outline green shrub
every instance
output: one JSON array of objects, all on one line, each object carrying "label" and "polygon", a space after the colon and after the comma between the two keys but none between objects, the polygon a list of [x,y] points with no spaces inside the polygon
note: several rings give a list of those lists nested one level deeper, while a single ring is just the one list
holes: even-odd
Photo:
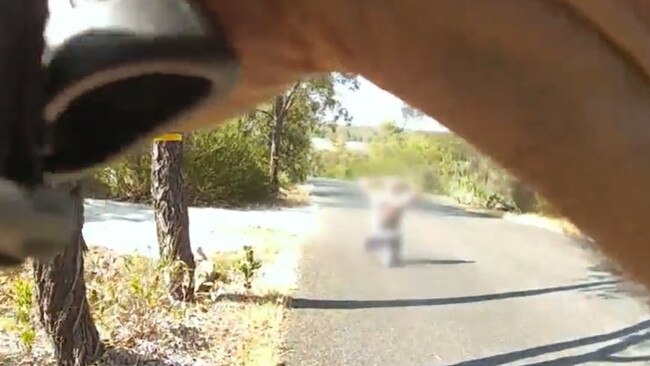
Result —
[{"label": "green shrub", "polygon": [[86,191],[86,197],[109,198],[139,202],[144,202],[149,201],[151,185],[151,156],[150,151],[144,147],[141,147],[128,154],[123,158],[106,167],[97,169],[94,174],[86,179],[83,185]]},{"label": "green shrub", "polygon": [[387,174],[398,175],[415,183],[426,192],[447,195],[461,203],[504,210],[539,211],[546,213],[554,212],[551,206],[537,194],[524,186],[501,167],[480,153],[461,139],[451,134],[433,134],[406,132],[390,124],[385,124],[372,142],[368,154],[353,153],[344,149],[342,143],[336,144],[338,148],[334,151],[320,152],[315,159],[314,175],[343,179],[353,179],[362,176],[383,175]]},{"label": "green shrub", "polygon": [[189,200],[194,204],[233,203],[249,203],[261,201],[269,195],[269,181],[267,163],[268,161],[266,147],[255,140],[254,136],[240,133],[237,123],[233,123],[216,130],[193,134],[185,147],[184,177]]},{"label": "green shrub", "polygon": [[[239,124],[235,121],[215,130],[198,132],[186,135],[184,141],[184,159],[183,173],[188,203],[192,205],[237,204],[244,204],[262,201],[269,195],[266,145],[259,141],[258,137],[244,132]],[[151,145],[135,150],[111,165],[97,170],[85,183],[87,197],[106,198],[149,203],[151,182]]]}]

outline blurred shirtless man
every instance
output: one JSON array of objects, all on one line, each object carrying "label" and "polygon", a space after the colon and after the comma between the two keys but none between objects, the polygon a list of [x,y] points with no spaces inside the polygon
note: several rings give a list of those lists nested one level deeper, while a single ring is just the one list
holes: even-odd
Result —
[{"label": "blurred shirtless man", "polygon": [[402,235],[402,222],[406,209],[413,204],[419,195],[417,189],[400,179],[392,177],[373,178],[360,180],[360,187],[370,202],[371,225],[370,233],[366,239],[365,248],[368,252],[378,250],[383,264],[390,267],[400,265],[403,244]]}]

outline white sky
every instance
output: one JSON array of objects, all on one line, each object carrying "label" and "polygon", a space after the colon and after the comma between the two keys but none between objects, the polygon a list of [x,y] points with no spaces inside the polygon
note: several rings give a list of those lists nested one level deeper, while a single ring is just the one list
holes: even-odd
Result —
[{"label": "white sky", "polygon": [[[338,87],[338,90],[341,102],[354,118],[351,123],[352,125],[365,126],[377,126],[386,121],[395,121],[400,127],[404,121],[401,110],[403,104],[402,100],[390,93],[380,88],[366,79],[360,77],[360,89],[356,91],[349,91],[345,88]],[[434,131],[447,131],[447,129],[434,119],[428,117],[421,119],[409,121],[404,127],[411,129]]]}]

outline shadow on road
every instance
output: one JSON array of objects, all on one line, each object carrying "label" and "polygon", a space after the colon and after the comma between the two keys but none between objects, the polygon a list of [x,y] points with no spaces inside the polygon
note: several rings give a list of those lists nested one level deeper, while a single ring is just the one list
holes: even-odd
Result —
[{"label": "shadow on road", "polygon": [[400,262],[400,266],[412,266],[435,265],[445,265],[466,264],[470,264],[475,263],[475,261],[459,260],[430,259],[404,259]]},{"label": "shadow on road", "polygon": [[499,217],[492,214],[482,212],[468,211],[461,208],[425,200],[420,200],[417,205],[412,208],[412,211],[420,212],[428,214],[433,214],[439,216],[467,217],[472,218],[479,218],[494,219]]},{"label": "shadow on road", "polygon": [[405,307],[434,306],[460,304],[472,303],[542,295],[552,293],[571,291],[575,291],[587,288],[593,288],[610,285],[618,281],[600,281],[573,285],[527,290],[481,295],[459,297],[443,298],[411,299],[377,300],[337,300],[294,298],[291,303],[292,307],[298,309],[357,309],[380,308]]},{"label": "shadow on road", "polygon": [[567,350],[616,340],[616,343],[609,343],[598,349],[577,355],[561,357],[549,361],[527,364],[532,365],[562,366],[579,365],[598,361],[612,363],[630,363],[635,362],[650,363],[650,354],[642,356],[613,356],[629,348],[650,340],[650,320],[645,320],[631,326],[611,332],[537,347],[456,363],[452,366],[477,366],[504,365],[529,358],[537,357]]},{"label": "shadow on road", "polygon": [[612,281],[616,281],[610,285],[592,289],[588,288],[579,290],[588,295],[596,296],[601,299],[610,300],[629,298],[637,298],[646,301],[648,298],[648,292],[645,287],[625,277],[622,271],[613,265],[608,259],[602,259],[600,263],[593,265],[588,268],[588,274],[585,281]]}]

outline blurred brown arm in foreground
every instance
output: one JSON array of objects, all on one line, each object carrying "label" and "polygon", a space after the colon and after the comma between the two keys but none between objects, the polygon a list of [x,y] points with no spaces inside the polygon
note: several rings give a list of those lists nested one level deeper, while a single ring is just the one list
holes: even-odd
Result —
[{"label": "blurred brown arm in foreground", "polygon": [[542,1],[499,0],[492,1],[334,0],[323,2],[295,0],[203,0],[224,24],[242,60],[244,80],[228,101],[228,107],[187,123],[187,129],[204,126],[251,107],[277,93],[296,78],[317,72],[340,71],[359,73],[437,119],[495,159],[540,192],[598,242],[602,250],[645,284],[650,286],[650,228],[647,211],[650,205],[650,2],[642,0]]}]

